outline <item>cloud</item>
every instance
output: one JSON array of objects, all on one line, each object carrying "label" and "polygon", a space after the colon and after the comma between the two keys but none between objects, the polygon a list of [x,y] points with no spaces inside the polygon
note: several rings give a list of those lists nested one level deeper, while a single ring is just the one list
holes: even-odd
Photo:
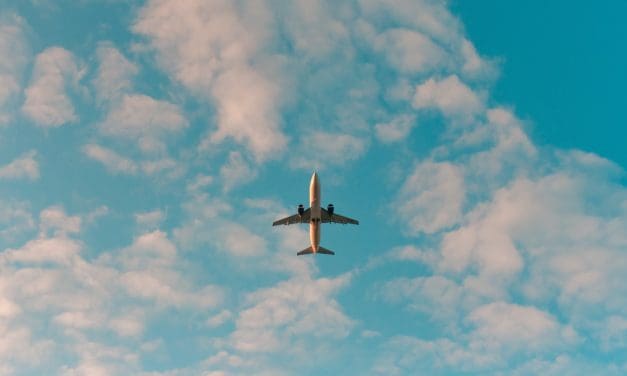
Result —
[{"label": "cloud", "polygon": [[394,117],[392,120],[386,123],[380,123],[375,125],[376,136],[381,141],[385,143],[392,143],[406,138],[414,125],[416,121],[416,116],[414,115],[405,114]]},{"label": "cloud", "polygon": [[405,73],[425,73],[437,69],[442,69],[446,64],[446,53],[439,47],[427,36],[419,32],[407,29],[390,29],[376,36],[373,46],[375,50],[385,57],[391,65],[399,71]]},{"label": "cloud", "polygon": [[[19,367],[26,357],[32,356],[43,363],[33,362],[20,368],[37,371],[40,366],[50,369],[61,368],[60,373],[105,372],[137,373],[139,354],[135,349],[139,348],[146,330],[150,330],[154,318],[173,306],[178,309],[177,317],[201,313],[207,319],[206,314],[223,301],[222,289],[214,285],[192,283],[174,245],[163,231],[152,231],[137,236],[130,245],[121,249],[101,252],[96,258],[91,256],[85,243],[74,238],[80,229],[81,217],[67,215],[61,206],[46,208],[39,215],[40,234],[19,247],[6,249],[0,253],[0,266],[3,271],[0,281],[0,331],[11,346],[0,343],[0,359],[5,367]],[[55,339],[51,341],[49,329],[42,330],[40,324],[43,317],[50,321]],[[76,360],[57,362],[58,354],[72,355]]]},{"label": "cloud", "polygon": [[136,173],[138,169],[137,164],[133,161],[122,156],[110,149],[94,144],[88,144],[83,147],[83,153],[89,157],[101,163],[112,173],[120,173],[132,175]]},{"label": "cloud", "polygon": [[9,249],[2,253],[3,260],[14,262],[22,262],[42,264],[46,263],[65,264],[69,264],[72,260],[81,250],[80,244],[75,241],[65,238],[60,237],[58,238],[43,238],[32,240],[19,249]]},{"label": "cloud", "polygon": [[410,309],[427,314],[432,320],[442,322],[454,326],[456,320],[460,318],[460,306],[463,307],[466,303],[462,301],[467,299],[463,287],[458,285],[456,282],[439,275],[425,277],[419,277],[410,279],[406,278],[397,278],[387,282],[382,286],[381,293],[384,299],[389,302],[396,303],[406,303]]},{"label": "cloud", "polygon": [[481,342],[485,347],[500,351],[504,345],[516,351],[534,351],[555,345],[555,341],[563,341],[572,342],[576,340],[577,334],[570,328],[561,326],[553,316],[534,307],[524,306],[502,302],[494,302],[479,307],[471,312],[467,319],[476,327],[471,335],[471,341]]},{"label": "cloud", "polygon": [[70,87],[77,88],[84,72],[79,67],[72,53],[60,47],[50,47],[37,55],[30,83],[25,92],[25,100],[21,111],[37,125],[43,127],[58,127],[78,120],[74,107],[67,91]]},{"label": "cloud", "polygon": [[224,190],[228,191],[235,187],[246,183],[252,180],[256,177],[257,173],[249,163],[245,159],[240,152],[233,151],[229,153],[228,161],[220,168],[220,175]]},{"label": "cloud", "polygon": [[206,322],[206,324],[210,327],[219,327],[232,318],[232,314],[229,310],[224,310],[219,313],[209,318]]},{"label": "cloud", "polygon": [[333,279],[322,278],[313,280],[297,278],[281,282],[275,286],[259,290],[248,295],[246,301],[247,308],[241,311],[236,320],[236,330],[230,335],[230,343],[235,349],[244,353],[285,353],[307,356],[309,349],[298,345],[301,339],[316,337],[323,337],[330,341],[340,340],[348,335],[354,323],[343,312],[333,296],[351,280],[347,274]]},{"label": "cloud", "polygon": [[280,119],[277,111],[279,90],[276,83],[252,69],[245,67],[229,70],[217,78],[212,90],[216,102],[218,113],[218,130],[211,135],[210,142],[220,142],[227,137],[231,137],[236,141],[247,145],[258,160],[273,158],[286,147],[287,140],[279,128]]},{"label": "cloud", "polygon": [[41,211],[40,216],[40,230],[42,234],[46,234],[49,230],[53,230],[55,236],[63,235],[80,232],[82,220],[79,216],[68,216],[62,207],[58,206],[52,206]]},{"label": "cloud", "polygon": [[238,257],[249,256],[257,256],[263,254],[267,248],[265,240],[245,227],[236,223],[225,223],[218,226],[218,231],[216,234],[216,245],[233,255]]},{"label": "cloud", "polygon": [[100,131],[105,135],[124,138],[128,138],[134,140],[140,138],[151,138],[178,132],[187,127],[187,122],[184,116],[176,105],[163,101],[156,100],[148,96],[139,94],[125,95],[121,98],[119,105],[114,107],[108,114],[106,118],[99,126]]},{"label": "cloud", "polygon": [[139,70],[136,64],[131,62],[117,49],[110,42],[103,42],[99,44],[96,52],[99,62],[97,74],[93,81],[96,92],[96,98],[99,103],[104,103],[119,100],[123,95],[131,92],[132,86],[132,80]]},{"label": "cloud", "polygon": [[355,160],[360,158],[366,151],[367,142],[365,139],[348,134],[320,131],[313,131],[315,132],[306,133],[301,136],[300,145],[298,148],[301,152],[292,161],[293,167],[308,169],[306,170],[321,169],[330,166],[341,166]]},{"label": "cloud", "polygon": [[416,91],[413,100],[413,106],[417,109],[436,109],[449,118],[465,120],[470,120],[483,109],[482,101],[476,93],[466,85],[455,74],[440,80],[431,78],[416,87]]},{"label": "cloud", "polygon": [[465,191],[463,174],[460,168],[448,162],[434,162],[428,161],[417,165],[414,170],[404,183],[395,201],[394,205],[401,221],[406,224],[407,231],[411,234],[427,233],[431,234],[454,225],[462,219],[462,206],[464,202]]},{"label": "cloud", "polygon": [[22,75],[30,57],[30,51],[26,36],[27,23],[20,17],[14,14],[4,13],[0,18],[0,56],[3,56],[0,66],[0,125],[6,125],[13,119],[13,109],[16,104],[20,92],[22,87]]},{"label": "cloud", "polygon": [[134,31],[147,37],[151,46],[157,51],[158,62],[177,80],[194,93],[213,101],[217,110],[217,131],[211,134],[201,146],[207,148],[213,143],[220,143],[227,137],[247,146],[259,161],[274,157],[286,147],[286,138],[280,129],[278,109],[281,103],[279,81],[274,72],[278,64],[268,59],[253,63],[265,47],[272,16],[262,3],[239,9],[233,3],[222,1],[192,1],[185,3],[173,1],[150,1],[143,7],[134,26]]},{"label": "cloud", "polygon": [[35,229],[35,222],[31,213],[29,205],[27,202],[6,201],[0,201],[0,238],[5,244],[9,243],[10,244]]},{"label": "cloud", "polygon": [[147,212],[137,213],[134,215],[136,223],[140,228],[149,229],[154,229],[158,228],[160,224],[164,221],[166,215],[162,210],[157,209],[152,211]]},{"label": "cloud", "polygon": [[6,179],[11,180],[22,179],[37,180],[39,177],[39,164],[35,158],[37,154],[36,150],[31,150],[8,164],[0,167],[0,179]]}]

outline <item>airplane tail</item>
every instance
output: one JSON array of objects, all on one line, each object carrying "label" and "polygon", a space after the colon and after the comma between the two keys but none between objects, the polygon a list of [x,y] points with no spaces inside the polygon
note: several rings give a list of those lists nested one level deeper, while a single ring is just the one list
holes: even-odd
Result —
[{"label": "airplane tail", "polygon": [[[321,247],[319,247],[317,252],[315,253],[318,253],[330,255],[334,255],[335,253],[332,251],[328,249]],[[298,256],[303,255],[310,254],[314,253],[313,249],[311,246],[297,253]]]},{"label": "airplane tail", "polygon": [[298,256],[302,255],[311,254],[313,253],[313,249],[311,246],[297,253]]},{"label": "airplane tail", "polygon": [[319,253],[330,255],[334,255],[335,253],[332,251],[328,249],[321,247],[319,247],[318,252]]}]

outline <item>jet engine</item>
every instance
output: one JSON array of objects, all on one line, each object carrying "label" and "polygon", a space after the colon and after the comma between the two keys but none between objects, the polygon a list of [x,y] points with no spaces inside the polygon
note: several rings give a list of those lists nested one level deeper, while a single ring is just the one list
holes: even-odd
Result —
[{"label": "jet engine", "polygon": [[327,212],[328,210],[329,215],[333,215],[334,213],[334,205],[330,203],[327,207]]},{"label": "jet engine", "polygon": [[302,216],[303,215],[305,210],[303,204],[299,204],[297,208],[297,210],[298,214]]}]

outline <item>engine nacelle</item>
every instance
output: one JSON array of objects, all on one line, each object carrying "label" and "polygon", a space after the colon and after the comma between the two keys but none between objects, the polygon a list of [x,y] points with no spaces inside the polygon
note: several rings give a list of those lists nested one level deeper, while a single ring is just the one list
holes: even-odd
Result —
[{"label": "engine nacelle", "polygon": [[334,205],[330,203],[327,207],[327,212],[328,210],[329,215],[333,215],[334,213]]},{"label": "engine nacelle", "polygon": [[297,210],[298,214],[302,216],[303,215],[305,210],[303,204],[299,204],[297,208]]}]

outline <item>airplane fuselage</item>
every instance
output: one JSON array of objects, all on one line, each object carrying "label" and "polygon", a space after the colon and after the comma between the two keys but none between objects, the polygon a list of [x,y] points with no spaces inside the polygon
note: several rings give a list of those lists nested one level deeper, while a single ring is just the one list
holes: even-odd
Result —
[{"label": "airplane fuselage", "polygon": [[320,241],[321,213],[321,188],[317,173],[314,172],[311,179],[310,186],[310,206],[311,210],[310,227],[310,243],[314,253],[318,252]]}]

